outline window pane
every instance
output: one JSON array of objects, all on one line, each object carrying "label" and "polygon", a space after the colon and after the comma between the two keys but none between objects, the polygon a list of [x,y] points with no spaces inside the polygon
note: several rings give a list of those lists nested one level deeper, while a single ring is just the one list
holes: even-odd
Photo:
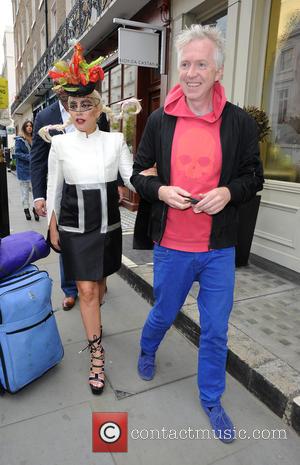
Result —
[{"label": "window pane", "polygon": [[[110,123],[110,130],[113,132],[117,131],[118,132],[122,131],[121,130],[121,120],[112,120],[114,121]],[[110,107],[114,113],[115,114],[119,114],[120,112],[120,105],[116,104],[111,104]]]},{"label": "window pane", "polygon": [[121,91],[121,65],[117,65],[117,66],[111,69],[111,102],[116,102],[120,100],[121,100],[122,96]]},{"label": "window pane", "polygon": [[108,70],[105,74],[105,76],[101,84],[101,94],[102,100],[105,105],[108,105],[109,103],[109,74]]},{"label": "window pane", "polygon": [[289,49],[287,50],[283,50],[281,54],[280,65],[280,71],[284,71],[292,69],[292,63],[293,53],[293,49]]},{"label": "window pane", "polygon": [[136,115],[130,114],[130,110],[132,111],[131,112],[135,111],[135,106],[133,106],[131,110],[131,107],[127,108],[127,111],[126,115],[123,120],[122,131],[124,135],[125,140],[131,152],[133,151],[133,148],[136,136]]},{"label": "window pane", "polygon": [[298,0],[282,0],[272,3],[268,45],[264,81],[262,107],[268,112],[272,132],[268,142],[263,145],[262,153],[265,171],[265,177],[285,181],[300,182],[300,13]]},{"label": "window pane", "polygon": [[215,27],[219,27],[217,28],[220,29],[223,34],[224,38],[226,38],[227,20],[227,10],[223,11],[217,15],[205,21],[200,21],[202,25],[210,25]]},{"label": "window pane", "polygon": [[135,96],[136,90],[137,72],[137,68],[136,66],[124,65],[124,91],[123,89],[124,95],[124,99],[129,98]]}]

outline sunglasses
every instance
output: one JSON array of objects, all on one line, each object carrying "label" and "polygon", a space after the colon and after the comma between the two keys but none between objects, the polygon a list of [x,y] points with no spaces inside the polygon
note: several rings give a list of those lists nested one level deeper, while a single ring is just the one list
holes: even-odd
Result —
[{"label": "sunglasses", "polygon": [[74,100],[69,100],[68,103],[68,107],[69,111],[80,112],[86,112],[91,110],[97,106],[98,104],[99,106],[100,100],[98,99],[93,99],[93,101],[89,100],[84,100],[79,102]]}]

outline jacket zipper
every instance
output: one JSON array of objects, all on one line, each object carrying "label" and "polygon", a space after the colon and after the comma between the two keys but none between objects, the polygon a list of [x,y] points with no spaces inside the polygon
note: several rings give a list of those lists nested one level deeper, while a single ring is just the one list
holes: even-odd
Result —
[{"label": "jacket zipper", "polygon": [[160,232],[161,230],[160,236],[158,242],[160,243],[162,239],[164,233],[166,221],[165,220],[166,218],[167,208],[166,204],[164,204],[163,209],[163,213],[161,217],[161,225]]}]

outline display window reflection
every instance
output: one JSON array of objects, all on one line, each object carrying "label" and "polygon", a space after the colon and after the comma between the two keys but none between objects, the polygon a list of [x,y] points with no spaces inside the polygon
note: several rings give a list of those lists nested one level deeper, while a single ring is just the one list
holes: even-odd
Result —
[{"label": "display window reflection", "polygon": [[300,183],[300,177],[300,12],[298,0],[276,0],[272,2],[265,70],[262,107],[268,113],[271,129],[271,134],[266,142],[262,146],[262,156],[266,178]]},{"label": "display window reflection", "polygon": [[[105,77],[101,84],[101,94],[104,104],[108,106],[113,110],[114,114],[120,113],[121,103],[126,100],[136,96],[137,74],[137,67],[132,65],[123,65],[115,64],[105,71]],[[131,109],[129,105],[126,115],[123,119],[112,119],[110,126],[110,130],[113,131],[123,132],[126,141],[131,151],[134,152],[136,135],[136,115],[131,114]],[[135,110],[134,104],[132,108],[132,114]]]}]

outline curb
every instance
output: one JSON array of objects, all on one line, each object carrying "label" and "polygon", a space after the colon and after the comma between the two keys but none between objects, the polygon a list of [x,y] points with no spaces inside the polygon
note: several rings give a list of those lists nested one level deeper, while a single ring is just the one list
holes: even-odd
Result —
[{"label": "curb", "polygon": [[[292,427],[300,436],[300,374],[285,362],[279,359],[273,354],[229,322],[227,371],[245,387],[266,405],[287,424]],[[139,294],[149,303],[153,306],[153,274],[151,265],[137,265],[123,256],[123,262],[118,274]],[[200,331],[197,304],[189,302],[189,297],[173,324],[188,340],[198,347]]]}]

